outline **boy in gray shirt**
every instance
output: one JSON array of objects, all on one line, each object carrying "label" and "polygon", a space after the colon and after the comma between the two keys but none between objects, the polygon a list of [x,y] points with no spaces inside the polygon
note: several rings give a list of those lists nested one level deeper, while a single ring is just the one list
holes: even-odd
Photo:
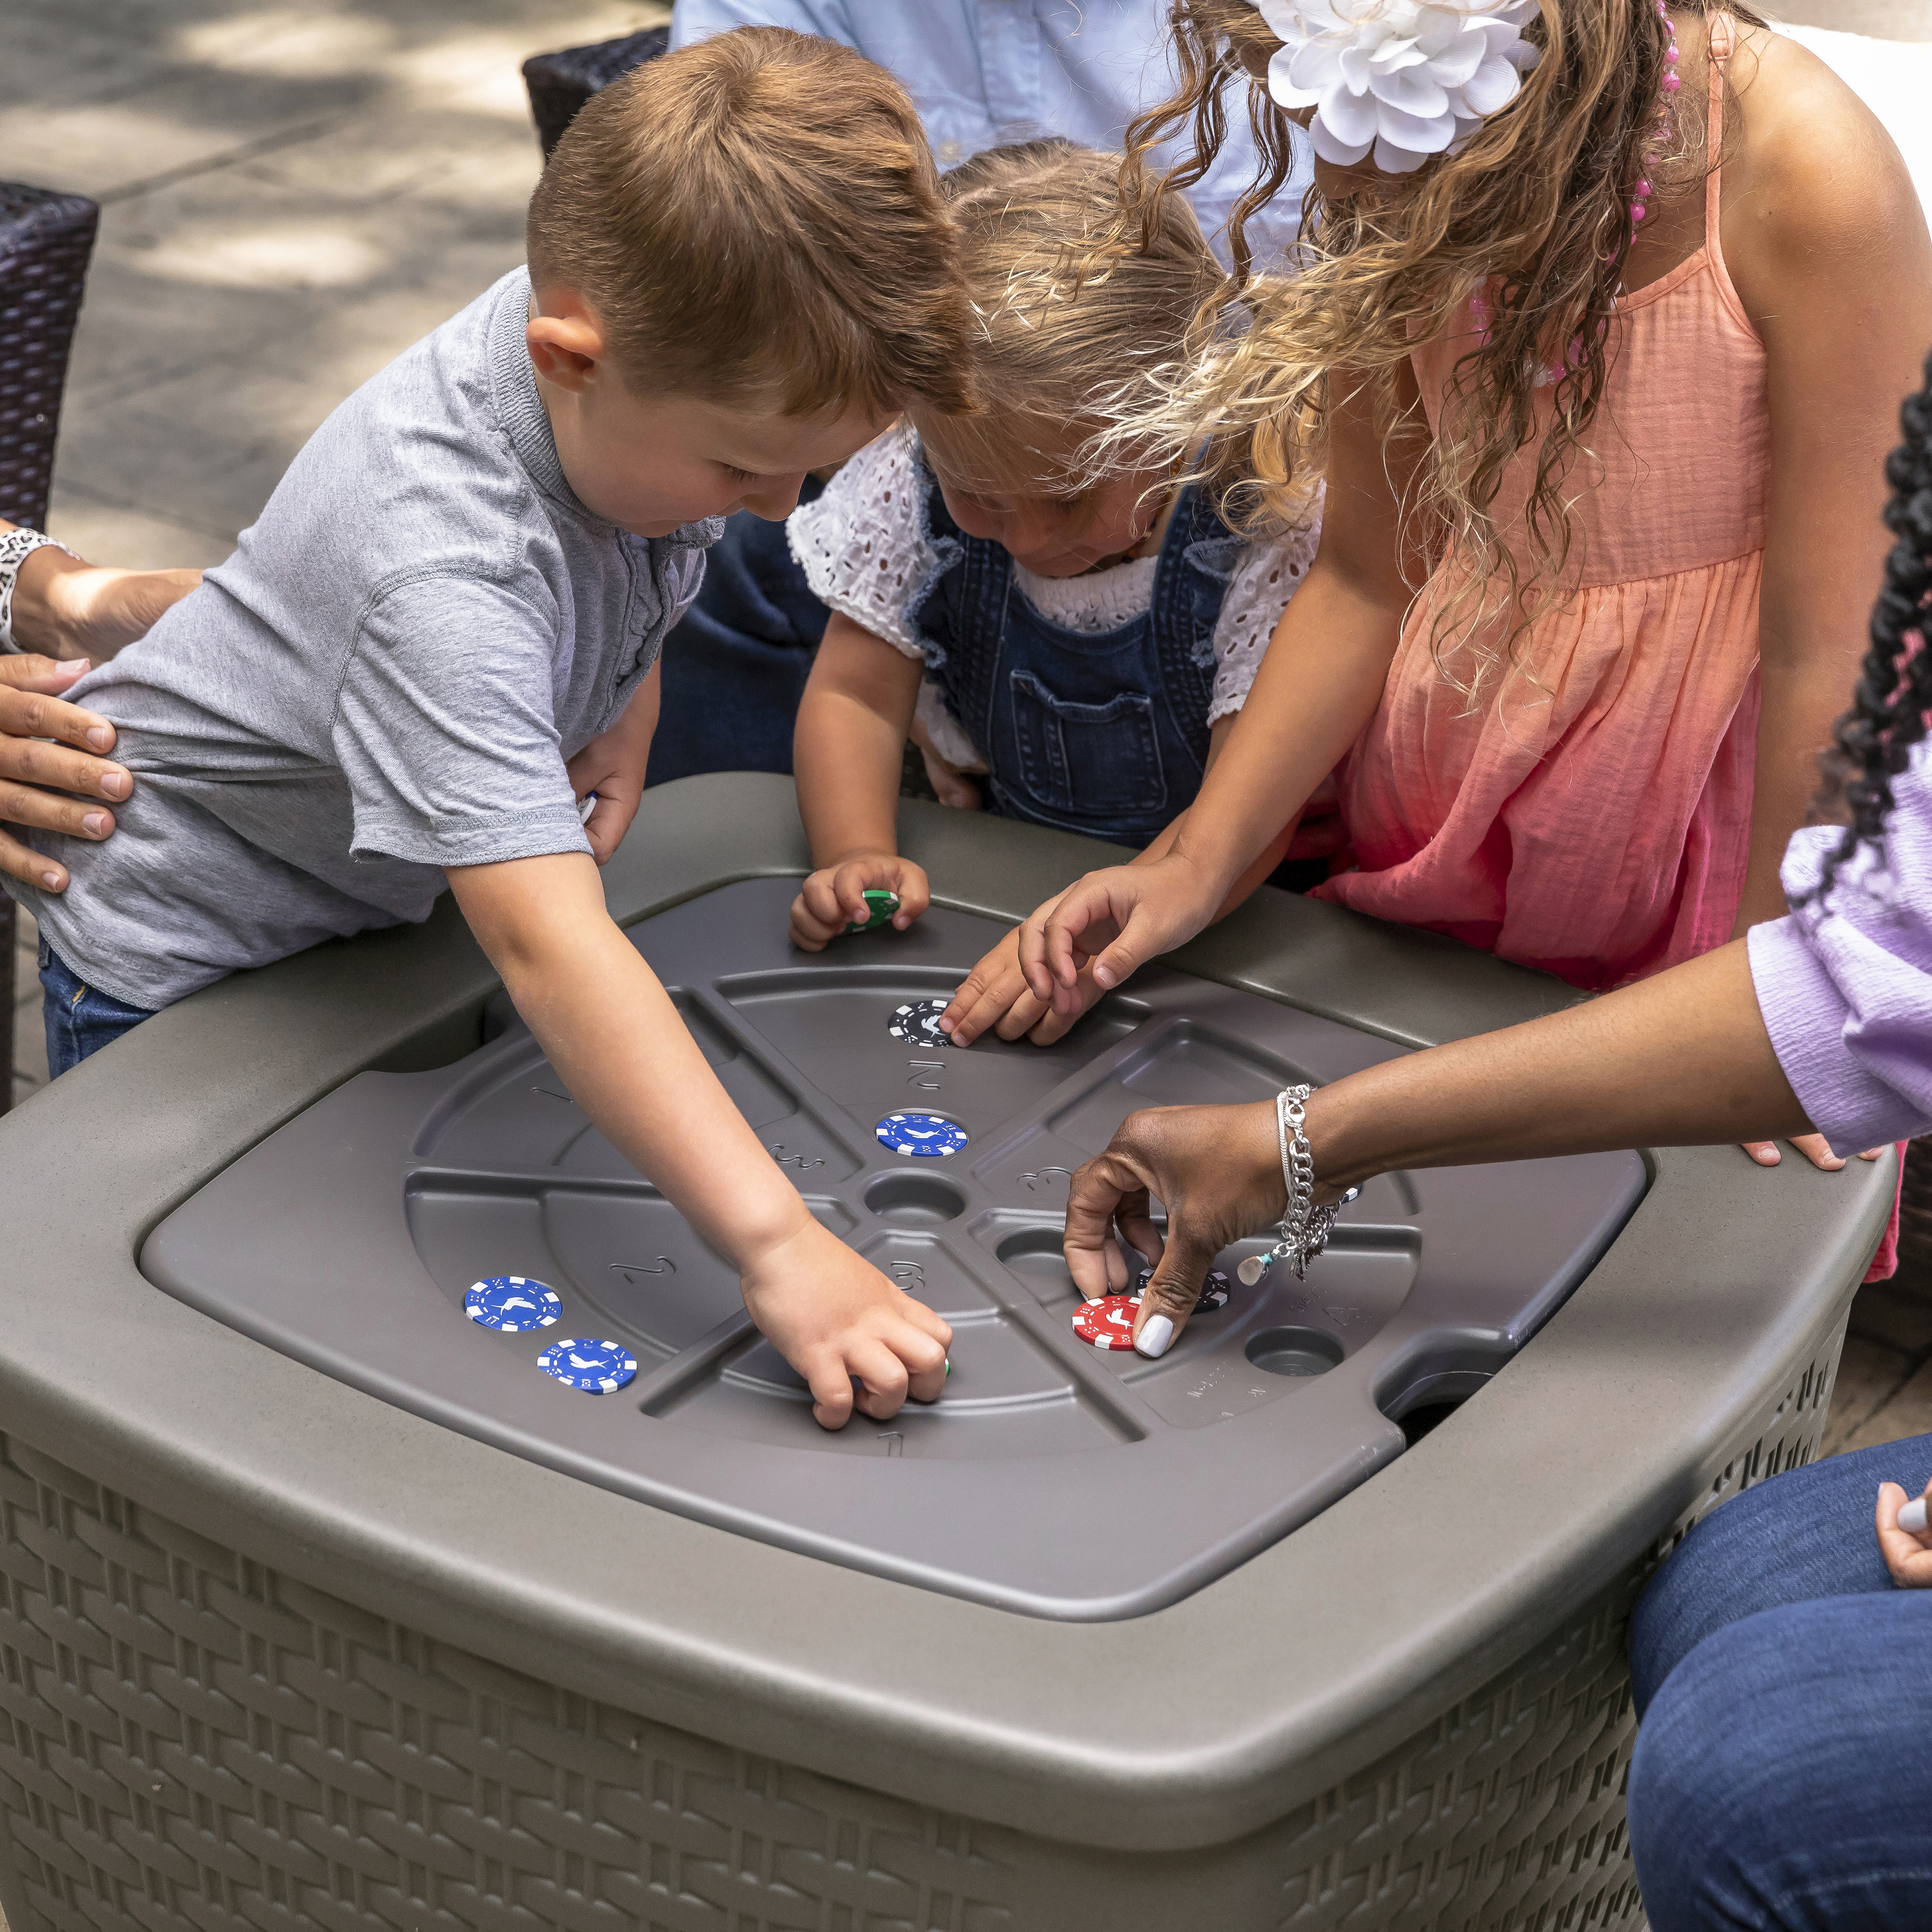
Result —
[{"label": "boy in gray shirt", "polygon": [[811,1385],[819,1420],[838,1427],[858,1402],[877,1418],[940,1392],[950,1330],[819,1226],[729,1100],[650,968],[608,916],[597,874],[637,811],[656,709],[658,649],[701,580],[704,550],[734,508],[783,517],[808,470],[848,458],[908,404],[964,408],[968,314],[930,157],[898,84],[850,50],[773,28],[749,28],[649,64],[586,106],[562,142],[531,203],[529,271],[512,274],[344,402],[305,447],[232,560],[74,695],[112,712],[136,787],[106,843],[37,832],[72,874],[64,894],[8,884],[40,922],[56,1072],[157,1010],[238,968],[262,964],[326,938],[424,917],[446,883],[555,1066],[595,1122],[740,1273],[750,1312]]}]

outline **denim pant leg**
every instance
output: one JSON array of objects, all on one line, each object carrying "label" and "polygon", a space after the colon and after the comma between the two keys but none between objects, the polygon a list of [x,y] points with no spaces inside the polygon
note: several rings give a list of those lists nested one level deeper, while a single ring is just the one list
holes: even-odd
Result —
[{"label": "denim pant leg", "polygon": [[1872,1523],[1877,1487],[1888,1479],[1917,1494],[1932,1475],[1932,1436],[1828,1460],[1768,1480],[1715,1510],[1690,1534],[1650,1585],[1633,1618],[1630,1648],[1636,1701],[1643,1720],[1630,1778],[1629,1827],[1645,1902],[1654,1932],[1798,1932],[1888,1931],[1932,1922],[1924,1907],[1932,1842],[1912,1825],[1932,1806],[1932,1675],[1916,1667],[1932,1630],[1932,1592],[1898,1591],[1879,1556]]},{"label": "denim pant leg", "polygon": [[56,1078],[152,1015],[149,1011],[129,1006],[80,980],[44,939],[39,946],[39,975],[44,989],[44,1020],[50,1076]]},{"label": "denim pant leg", "polygon": [[[650,784],[711,770],[758,770],[790,774],[795,717],[830,613],[811,592],[802,568],[790,554],[784,526],[741,511],[728,519],[724,535],[707,553],[705,578],[696,601],[664,641],[660,713],[646,775]],[[818,487],[809,478],[801,501],[817,495]]]},{"label": "denim pant leg", "polygon": [[1635,1701],[1641,1718],[1673,1670],[1700,1643],[1725,1626],[1769,1609],[1804,1601],[1862,1594],[1890,1594],[1894,1589],[1876,1546],[1873,1520],[1879,1485],[1892,1480],[1916,1496],[1932,1478],[1932,1436],[1925,1436],[1824,1460],[1770,1479],[1720,1506],[1694,1528],[1649,1584],[1632,1618],[1630,1646]]},{"label": "denim pant leg", "polygon": [[1786,1604],[1728,1624],[1705,1640],[1670,1675],[1646,1714],[1631,1765],[1628,1797],[1630,1840],[1652,1932],[1922,1932],[1932,1916],[1932,1592],[1898,1590]]}]

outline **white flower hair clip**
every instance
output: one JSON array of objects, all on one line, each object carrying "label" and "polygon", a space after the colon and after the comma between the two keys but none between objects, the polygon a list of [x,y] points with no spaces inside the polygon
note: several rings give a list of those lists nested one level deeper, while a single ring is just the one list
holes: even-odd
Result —
[{"label": "white flower hair clip", "polygon": [[1268,27],[1282,43],[1269,63],[1270,94],[1285,109],[1316,108],[1310,130],[1316,155],[1334,165],[1354,166],[1373,152],[1376,165],[1389,173],[1413,172],[1434,154],[1456,152],[1486,118],[1511,103],[1540,56],[1521,31],[1539,12],[1537,0],[1253,0]]}]

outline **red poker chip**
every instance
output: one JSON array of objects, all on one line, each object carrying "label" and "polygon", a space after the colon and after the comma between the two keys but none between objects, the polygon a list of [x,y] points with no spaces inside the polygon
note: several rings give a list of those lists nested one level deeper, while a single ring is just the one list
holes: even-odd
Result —
[{"label": "red poker chip", "polygon": [[1084,1304],[1072,1313],[1072,1324],[1077,1336],[1098,1348],[1131,1351],[1133,1346],[1133,1329],[1138,1306],[1134,1299],[1126,1294],[1116,1294]]}]

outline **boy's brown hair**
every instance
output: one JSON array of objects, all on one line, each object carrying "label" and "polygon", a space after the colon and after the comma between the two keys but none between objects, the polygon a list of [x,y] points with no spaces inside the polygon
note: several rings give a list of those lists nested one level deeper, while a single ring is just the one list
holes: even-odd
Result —
[{"label": "boy's brown hair", "polygon": [[746,26],[648,62],[590,100],[560,140],[530,204],[526,250],[536,286],[572,287],[594,308],[631,385],[726,400],[770,396],[786,416],[808,416],[856,405],[886,414],[913,404],[952,413],[970,409],[970,313],[959,268],[958,244],[915,109],[893,77],[848,47],[780,28]]}]

